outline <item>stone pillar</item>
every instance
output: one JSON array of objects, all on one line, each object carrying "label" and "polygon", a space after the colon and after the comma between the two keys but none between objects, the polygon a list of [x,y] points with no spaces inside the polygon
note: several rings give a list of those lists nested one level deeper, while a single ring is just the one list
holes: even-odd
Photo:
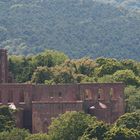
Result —
[{"label": "stone pillar", "polygon": [[3,105],[7,105],[8,103],[8,93],[7,89],[3,89],[5,88],[1,89],[2,102]]},{"label": "stone pillar", "polygon": [[21,128],[23,128],[23,110],[18,108],[16,111],[15,113],[14,111],[14,115],[16,123],[16,127]]},{"label": "stone pillar", "polygon": [[17,90],[14,90],[13,95],[13,102],[16,107],[20,106],[19,105],[19,96],[20,92],[19,94],[19,89],[15,89]]},{"label": "stone pillar", "polygon": [[0,49],[0,83],[7,83],[8,81],[8,64],[7,55],[7,51],[3,49]]},{"label": "stone pillar", "polygon": [[31,110],[32,108],[32,100],[33,86],[32,85],[28,85],[25,87],[24,94],[24,98],[25,106],[27,107],[24,107],[28,110]]}]

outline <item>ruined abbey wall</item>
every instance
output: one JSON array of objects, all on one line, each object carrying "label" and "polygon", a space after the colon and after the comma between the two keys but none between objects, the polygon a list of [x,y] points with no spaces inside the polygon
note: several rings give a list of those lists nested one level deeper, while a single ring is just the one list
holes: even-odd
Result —
[{"label": "ruined abbey wall", "polygon": [[[34,133],[47,131],[47,129],[51,122],[51,118],[59,116],[59,114],[62,114],[67,111],[83,111],[90,114],[96,116],[100,120],[102,120],[108,123],[113,123],[118,117],[124,113],[124,96],[123,98],[124,85],[120,83],[105,83],[101,84],[97,83],[93,83],[91,84],[78,84],[56,85],[43,85],[21,84],[0,84],[0,103],[7,105],[14,103],[17,108],[21,108],[23,111],[23,115],[20,122],[24,123],[21,125],[26,128],[30,128]],[[94,107],[94,109],[91,108]]]},{"label": "ruined abbey wall", "polygon": [[23,84],[17,83],[8,83],[8,75],[7,52],[4,50],[0,50],[0,105],[7,105],[14,104],[18,110],[16,114],[16,121],[18,127],[30,129],[34,133],[43,132],[47,132],[52,118],[56,117],[68,111],[82,111],[97,117],[97,119],[102,120],[108,123],[112,123],[120,116],[124,113],[124,84],[120,83],[96,83],[74,84],[50,85]]}]

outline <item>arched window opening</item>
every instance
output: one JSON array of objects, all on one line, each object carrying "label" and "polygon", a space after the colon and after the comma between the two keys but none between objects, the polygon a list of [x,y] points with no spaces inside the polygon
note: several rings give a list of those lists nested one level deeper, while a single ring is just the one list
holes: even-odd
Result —
[{"label": "arched window opening", "polygon": [[2,94],[0,90],[0,104],[2,101]]},{"label": "arched window opening", "polygon": [[99,88],[98,91],[98,100],[101,100],[102,98],[103,93],[103,89]]},{"label": "arched window opening", "polygon": [[13,102],[13,91],[9,91],[8,94],[8,101],[9,103]]},{"label": "arched window opening", "polygon": [[62,98],[62,93],[60,91],[58,94],[59,98]]},{"label": "arched window opening", "polygon": [[86,100],[88,100],[92,99],[92,95],[90,90],[88,89],[86,89],[85,92],[84,96]]},{"label": "arched window opening", "polygon": [[24,92],[23,89],[20,93],[20,102],[24,102]]}]

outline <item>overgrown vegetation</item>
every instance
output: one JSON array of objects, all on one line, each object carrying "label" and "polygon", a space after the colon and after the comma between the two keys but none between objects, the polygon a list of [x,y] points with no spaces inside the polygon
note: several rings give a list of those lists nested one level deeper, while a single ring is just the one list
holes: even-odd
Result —
[{"label": "overgrown vegetation", "polygon": [[12,111],[9,107],[5,106],[0,106],[0,132],[5,131],[9,131],[13,128],[15,127],[15,120],[13,114],[14,113],[13,110]]},{"label": "overgrown vegetation", "polygon": [[[9,131],[1,132],[0,135],[0,140],[139,140],[140,138],[140,133],[139,129],[140,123],[140,112],[138,112],[126,114],[118,119],[118,120],[115,125],[110,125],[110,126],[102,122],[97,120],[96,118],[81,112],[77,112],[73,111],[75,112],[65,112],[67,113],[61,115],[57,118],[52,121],[52,123],[49,128],[49,133],[47,134],[29,134],[28,130],[14,128]],[[137,120],[137,125],[136,123]]]}]

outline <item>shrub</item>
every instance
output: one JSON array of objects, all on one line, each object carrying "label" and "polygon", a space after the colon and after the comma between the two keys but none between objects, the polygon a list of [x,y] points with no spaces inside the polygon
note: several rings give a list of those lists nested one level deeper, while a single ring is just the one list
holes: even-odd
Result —
[{"label": "shrub", "polygon": [[33,135],[29,135],[28,138],[27,136],[25,140],[51,140],[49,139],[47,134],[35,134]]},{"label": "shrub", "polygon": [[29,136],[29,132],[27,130],[14,128],[14,130],[13,128],[10,132],[8,131],[7,131],[0,133],[0,140],[25,140],[26,137]]}]

